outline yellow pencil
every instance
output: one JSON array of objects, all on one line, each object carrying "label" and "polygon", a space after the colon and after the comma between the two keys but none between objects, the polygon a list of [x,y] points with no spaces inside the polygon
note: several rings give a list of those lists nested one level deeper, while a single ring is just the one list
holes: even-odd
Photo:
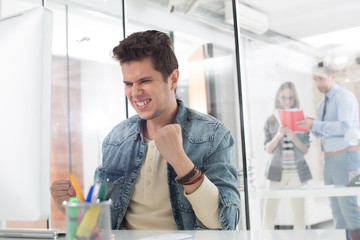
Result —
[{"label": "yellow pencil", "polygon": [[70,177],[71,181],[73,186],[74,186],[78,199],[79,197],[80,202],[84,202],[85,200],[84,196],[82,192],[74,175],[71,172]]}]

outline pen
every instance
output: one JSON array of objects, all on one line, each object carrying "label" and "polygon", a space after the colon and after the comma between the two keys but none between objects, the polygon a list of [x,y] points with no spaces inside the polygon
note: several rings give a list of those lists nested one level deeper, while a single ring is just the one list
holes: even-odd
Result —
[{"label": "pen", "polygon": [[91,202],[93,193],[94,185],[92,185],[89,190],[86,200],[86,202]]},{"label": "pen", "polygon": [[72,184],[74,187],[77,195],[80,201],[80,202],[84,202],[85,198],[84,200],[84,196],[82,192],[74,175],[71,172],[70,176]]},{"label": "pen", "polygon": [[101,186],[98,197],[99,201],[104,201],[106,198],[106,190],[107,188],[105,183],[104,182]]},{"label": "pen", "polygon": [[[69,232],[68,230],[70,237],[69,235],[69,239],[74,239],[76,233],[77,227],[77,221],[78,211],[78,207],[72,207],[70,206],[68,210],[69,218]],[[77,198],[70,198],[69,201],[69,203],[78,203],[78,202]]]},{"label": "pen", "polygon": [[94,186],[94,189],[93,190],[91,202],[94,203],[95,203],[98,197],[99,191],[101,187],[101,183],[100,182],[96,182]]}]

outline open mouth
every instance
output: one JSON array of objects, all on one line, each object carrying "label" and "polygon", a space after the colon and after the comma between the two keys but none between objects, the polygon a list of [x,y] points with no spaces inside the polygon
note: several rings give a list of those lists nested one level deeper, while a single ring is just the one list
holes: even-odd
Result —
[{"label": "open mouth", "polygon": [[146,107],[151,101],[150,99],[146,99],[148,100],[140,101],[135,101],[136,106],[140,109],[142,109]]}]

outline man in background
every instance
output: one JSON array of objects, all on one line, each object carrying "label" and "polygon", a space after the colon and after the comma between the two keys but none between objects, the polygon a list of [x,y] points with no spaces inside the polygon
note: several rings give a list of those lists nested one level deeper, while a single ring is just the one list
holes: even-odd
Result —
[{"label": "man in background", "polygon": [[[358,147],[358,140],[345,140],[344,135],[350,129],[359,129],[359,123],[358,102],[353,93],[338,86],[335,81],[336,76],[332,69],[321,61],[313,70],[313,77],[318,90],[325,95],[318,106],[318,112],[319,120],[308,118],[298,122],[299,127],[310,130],[317,137],[321,139],[321,145],[325,156],[324,165],[324,181],[326,185],[349,185],[349,171],[357,171],[360,167],[360,153]],[[347,229],[347,239],[360,240],[360,212],[356,196],[350,196],[348,197],[330,197],[330,203],[336,229]]]}]

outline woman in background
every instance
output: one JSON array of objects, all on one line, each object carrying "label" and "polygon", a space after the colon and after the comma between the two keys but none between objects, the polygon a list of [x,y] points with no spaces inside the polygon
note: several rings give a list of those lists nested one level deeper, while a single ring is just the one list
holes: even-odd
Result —
[{"label": "woman in background", "polygon": [[[264,127],[265,135],[265,150],[272,156],[266,170],[266,177],[269,181],[268,186],[269,191],[279,188],[289,187],[293,188],[305,185],[307,181],[311,179],[312,175],[306,162],[304,156],[308,151],[309,145],[309,132],[294,132],[288,128],[280,125],[274,114],[267,119]],[[284,82],[279,88],[276,94],[275,105],[275,109],[284,109],[299,108],[299,102],[295,87],[292,82]],[[263,229],[274,229],[274,224],[279,203],[279,199],[266,199],[265,203],[263,225]],[[304,198],[293,198],[291,200],[294,216],[294,229],[305,229],[304,206]]]}]

